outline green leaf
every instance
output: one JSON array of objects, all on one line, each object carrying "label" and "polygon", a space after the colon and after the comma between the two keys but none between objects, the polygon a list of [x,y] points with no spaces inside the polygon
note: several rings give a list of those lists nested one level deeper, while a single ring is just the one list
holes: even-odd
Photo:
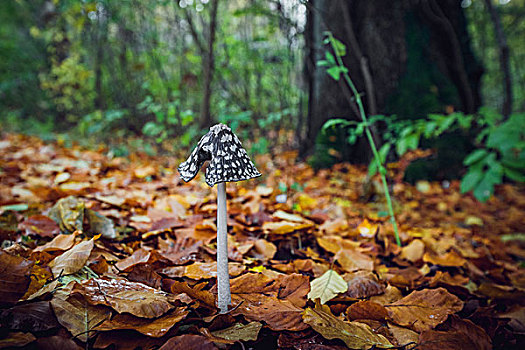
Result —
[{"label": "green leaf", "polygon": [[335,58],[329,51],[325,52],[325,56],[326,60],[330,66],[334,66],[337,65]]},{"label": "green leaf", "polygon": [[515,181],[520,182],[525,182],[525,174],[523,174],[523,173],[513,169],[512,168],[504,167],[504,172],[507,177]]},{"label": "green leaf", "polygon": [[463,164],[467,166],[470,166],[480,161],[489,155],[489,153],[484,149],[479,149],[477,150],[476,150],[471,153],[464,159]]},{"label": "green leaf", "polygon": [[319,298],[322,305],[332,299],[340,293],[346,292],[348,288],[347,282],[338,274],[333,270],[329,270],[321,276],[311,281],[310,286],[310,291],[308,294],[308,298],[312,300]]},{"label": "green leaf", "polygon": [[350,121],[343,119],[337,118],[335,119],[330,119],[323,124],[322,130],[325,131],[331,127],[339,126],[342,127],[346,127],[356,123],[357,122]]},{"label": "green leaf", "polygon": [[332,45],[337,55],[343,57],[346,55],[346,46],[339,40],[335,38],[332,38]]},{"label": "green leaf", "polygon": [[341,73],[346,73],[347,71],[346,67],[336,66],[334,66],[327,69],[327,73],[335,80],[338,81],[340,78]]},{"label": "green leaf", "polygon": [[483,172],[481,168],[481,167],[477,168],[473,168],[469,169],[469,170],[462,179],[461,183],[460,188],[461,193],[465,193],[475,188],[483,176]]}]

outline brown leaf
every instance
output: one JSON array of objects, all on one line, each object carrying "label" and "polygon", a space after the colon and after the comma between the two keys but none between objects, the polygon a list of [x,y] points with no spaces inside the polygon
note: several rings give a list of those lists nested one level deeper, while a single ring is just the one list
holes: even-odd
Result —
[{"label": "brown leaf", "polygon": [[46,216],[42,215],[34,215],[29,217],[21,223],[20,223],[18,227],[20,230],[24,230],[26,235],[36,235],[42,237],[52,237],[60,233],[60,229],[58,225],[53,220]]},{"label": "brown leaf", "polygon": [[418,340],[419,334],[407,328],[401,327],[391,323],[388,323],[388,328],[392,335],[395,340],[399,346],[404,346],[410,343],[417,344]]},{"label": "brown leaf", "polygon": [[313,226],[313,223],[300,223],[288,221],[280,221],[278,222],[265,222],[262,227],[264,232],[272,234],[282,235],[309,228]]},{"label": "brown leaf", "polygon": [[468,262],[454,251],[451,251],[443,255],[438,255],[430,253],[425,253],[423,257],[423,261],[437,265],[449,267],[459,267],[463,266]]},{"label": "brown leaf", "polygon": [[89,257],[94,246],[94,239],[87,241],[83,241],[64,253],[55,258],[54,260],[49,263],[49,267],[51,267],[54,277],[57,277],[61,275],[65,275],[72,274],[80,270],[86,263]]},{"label": "brown leaf", "polygon": [[36,339],[34,335],[30,333],[16,332],[11,332],[4,338],[0,340],[0,349],[7,348],[17,347],[21,347],[31,343]]},{"label": "brown leaf", "polygon": [[372,272],[366,271],[358,271],[358,272],[346,274],[342,277],[348,282],[348,291],[344,294],[352,298],[366,298],[371,296],[378,295],[383,293],[385,289],[383,285],[379,282],[377,278]]},{"label": "brown leaf", "polygon": [[369,300],[377,303],[381,305],[389,304],[394,302],[402,298],[403,297],[401,291],[396,287],[389,285],[385,288],[385,289],[384,293],[379,295],[372,296]]},{"label": "brown leaf", "polygon": [[82,295],[77,293],[71,294],[65,290],[58,290],[54,295],[51,304],[59,323],[70,331],[73,336],[84,342],[95,335],[94,328],[111,316],[111,309],[104,307],[91,305],[84,299]]},{"label": "brown leaf", "polygon": [[385,306],[388,310],[390,318],[398,325],[405,326],[419,332],[431,329],[443,322],[447,319],[448,315],[460,311],[463,307],[463,303],[460,299],[443,288],[427,289],[419,291],[414,291],[407,296],[391,304]]},{"label": "brown leaf", "polygon": [[151,264],[157,261],[161,260],[165,260],[159,253],[153,250],[147,250],[143,248],[139,248],[141,249],[136,250],[132,255],[122,260],[118,261],[115,265],[119,271],[128,272],[135,266],[139,264]]},{"label": "brown leaf", "polygon": [[211,332],[212,335],[216,337],[232,341],[253,341],[257,340],[259,332],[263,325],[259,322],[251,322],[246,325],[239,323],[227,328]]},{"label": "brown leaf", "polygon": [[394,347],[384,336],[374,333],[368,325],[357,322],[345,322],[335,317],[331,312],[328,306],[316,303],[315,309],[307,308],[303,313],[303,320],[322,336],[328,339],[342,339],[348,347],[352,349],[360,349],[365,350],[372,347],[389,348]]},{"label": "brown leaf", "polygon": [[[217,266],[216,262],[208,263],[204,263],[196,262],[192,264],[187,266],[186,266],[184,271],[183,276],[196,280],[204,279],[217,278]],[[246,268],[243,264],[239,263],[228,263],[228,270],[230,277],[239,276]]]},{"label": "brown leaf", "polygon": [[11,255],[0,249],[0,306],[7,306],[16,303],[26,292],[30,284],[30,272],[34,262],[20,257]]},{"label": "brown leaf", "polygon": [[0,323],[4,327],[14,330],[32,332],[46,331],[55,328],[59,326],[52,312],[48,301],[39,301],[15,306],[9,309],[4,310],[0,315]]},{"label": "brown leaf", "polygon": [[163,289],[168,289],[174,294],[178,294],[185,293],[191,297],[192,299],[200,301],[205,306],[212,309],[216,309],[215,299],[215,295],[208,291],[202,289],[206,283],[202,283],[195,286],[191,287],[185,282],[181,282],[173,280],[163,280]]},{"label": "brown leaf", "polygon": [[62,251],[70,249],[74,244],[76,238],[76,234],[74,233],[72,234],[60,234],[56,236],[53,240],[41,246],[36,247],[32,252],[55,251]]},{"label": "brown leaf", "polygon": [[205,337],[200,335],[184,334],[186,335],[177,336],[169,339],[159,350],[180,350],[184,349],[201,350],[213,350],[217,349],[213,343]]},{"label": "brown leaf", "polygon": [[492,349],[491,339],[482,328],[476,325],[470,321],[461,319],[452,314],[444,325],[444,331],[432,330],[428,330],[421,333],[419,337],[419,342],[418,349],[429,350],[454,350],[458,349],[467,350],[488,350]]},{"label": "brown leaf", "polygon": [[293,331],[298,331],[306,328],[308,326],[302,322],[301,315],[302,309],[296,306],[287,300],[281,300],[275,297],[262,294],[247,294],[241,295],[232,294],[232,304],[237,307],[232,313],[233,316],[241,314],[249,321],[264,321],[270,329],[277,331],[282,331],[286,330]]},{"label": "brown leaf", "polygon": [[277,247],[272,243],[264,239],[259,239],[255,241],[254,246],[254,257],[259,260],[266,261],[273,258],[277,251]]},{"label": "brown leaf", "polygon": [[111,307],[120,313],[127,312],[138,317],[151,318],[155,318],[163,315],[174,307],[169,302],[166,293],[141,283],[131,282],[124,279],[111,279],[99,278],[86,280],[81,283],[75,285],[74,290],[80,292],[93,305],[106,305]]},{"label": "brown leaf", "polygon": [[372,257],[362,253],[355,249],[340,249],[335,256],[336,260],[346,272],[351,272],[359,270],[373,270],[374,264]]},{"label": "brown leaf", "polygon": [[351,305],[346,311],[347,316],[350,321],[362,319],[368,319],[380,321],[384,321],[388,315],[386,308],[379,304],[368,300],[363,300],[365,301],[360,301]]},{"label": "brown leaf", "polygon": [[106,320],[100,325],[96,329],[101,331],[120,330],[126,329],[135,330],[147,336],[156,337],[161,337],[167,333],[172,327],[186,317],[189,312],[183,308],[178,308],[165,315],[155,319],[148,319],[136,317],[127,313],[118,314],[111,319]]}]

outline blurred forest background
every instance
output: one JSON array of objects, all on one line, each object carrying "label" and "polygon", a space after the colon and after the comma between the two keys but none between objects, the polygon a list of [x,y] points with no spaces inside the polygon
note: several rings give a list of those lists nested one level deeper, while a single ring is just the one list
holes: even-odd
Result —
[{"label": "blurred forest background", "polygon": [[[227,123],[237,132],[251,153],[277,152],[277,144],[297,149],[300,156],[320,168],[340,161],[368,162],[372,154],[361,132],[349,130],[348,124],[336,124],[331,128],[322,128],[328,119],[360,120],[355,102],[335,70],[318,65],[319,61],[330,59],[330,47],[324,41],[326,31],[332,32],[345,48],[343,63],[361,95],[366,112],[376,123],[371,127],[376,141],[397,148],[388,157],[393,158],[418,147],[437,148],[439,154],[415,171],[416,177],[454,178],[465,173],[463,159],[481,144],[487,147],[469,163],[488,157],[478,173],[492,166],[492,157],[515,162],[513,167],[493,169],[500,182],[503,175],[515,180],[524,180],[519,163],[523,157],[523,134],[518,131],[523,125],[525,106],[525,0],[309,0],[124,0],[9,0],[0,2],[0,115],[3,130],[37,134],[43,137],[89,144],[107,142],[111,155],[124,156],[137,149],[150,153],[187,151],[213,122]],[[491,131],[500,132],[490,140]],[[389,148],[381,148],[387,158]]]}]

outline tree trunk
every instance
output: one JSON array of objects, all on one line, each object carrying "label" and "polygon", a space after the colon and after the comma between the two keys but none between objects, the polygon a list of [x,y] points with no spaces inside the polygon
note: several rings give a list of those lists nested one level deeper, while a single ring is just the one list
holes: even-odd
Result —
[{"label": "tree trunk", "polygon": [[512,83],[510,71],[509,56],[509,48],[499,14],[492,4],[491,0],[485,0],[485,3],[490,15],[494,28],[496,40],[498,45],[500,65],[503,73],[503,80],[504,100],[502,108],[502,113],[504,117],[508,117],[512,112]]},{"label": "tree trunk", "polygon": [[211,86],[215,67],[214,48],[215,36],[217,25],[218,0],[212,0],[211,8],[209,29],[206,52],[204,57],[203,74],[204,79],[203,94],[200,117],[200,124],[202,128],[207,128],[211,126],[212,120],[210,109],[211,94],[212,92]]},{"label": "tree trunk", "polygon": [[[323,43],[322,33],[328,30],[346,45],[347,51],[344,62],[363,100],[367,114],[395,114],[401,117],[414,119],[425,116],[429,113],[442,113],[451,108],[469,113],[475,112],[480,105],[479,85],[482,69],[471,52],[465,17],[459,2],[455,0],[423,0],[419,1],[361,0],[336,1],[330,0],[311,0],[308,4],[306,35],[306,71],[309,88],[309,105],[306,135],[301,144],[300,155],[304,156],[313,153],[316,138],[322,125],[330,118],[341,118],[360,120],[353,103],[345,95],[345,87],[326,74],[326,67],[316,67],[316,62],[324,58],[327,47]],[[350,160],[355,163],[368,161],[372,157],[364,137],[361,143],[341,148],[343,160]]]}]

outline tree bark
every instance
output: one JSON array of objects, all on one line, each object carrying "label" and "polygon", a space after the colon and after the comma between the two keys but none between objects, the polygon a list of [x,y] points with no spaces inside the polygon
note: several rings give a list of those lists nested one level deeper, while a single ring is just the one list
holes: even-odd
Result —
[{"label": "tree bark", "polygon": [[490,0],[485,0],[485,3],[490,15],[494,28],[497,43],[499,51],[499,58],[501,69],[503,73],[503,80],[504,100],[502,108],[502,113],[504,117],[508,117],[512,112],[512,82],[510,70],[509,56],[510,58],[509,48],[503,28],[500,17],[496,9]]},{"label": "tree bark", "polygon": [[[300,145],[300,156],[304,157],[314,152],[316,138],[323,124],[330,118],[345,118],[359,121],[353,101],[348,102],[346,89],[326,74],[326,67],[317,67],[316,62],[324,58],[327,48],[323,43],[322,33],[328,30],[347,47],[347,54],[343,59],[351,77],[362,96],[367,114],[387,114],[409,119],[422,117],[429,113],[444,113],[449,106],[467,113],[474,113],[481,104],[479,89],[482,69],[471,51],[465,18],[459,2],[455,0],[398,0],[350,0],[344,1],[312,0],[307,3],[307,24],[305,32],[306,52],[306,75],[309,95],[306,134]],[[352,146],[339,146],[343,155],[342,160],[366,163],[372,156],[367,143],[364,139]]]},{"label": "tree bark", "polygon": [[210,17],[209,31],[206,52],[204,59],[204,66],[203,77],[204,79],[203,94],[200,117],[200,126],[203,128],[207,128],[211,126],[212,120],[210,109],[210,105],[212,89],[211,88],[215,67],[214,46],[217,24],[218,0],[212,0]]}]

